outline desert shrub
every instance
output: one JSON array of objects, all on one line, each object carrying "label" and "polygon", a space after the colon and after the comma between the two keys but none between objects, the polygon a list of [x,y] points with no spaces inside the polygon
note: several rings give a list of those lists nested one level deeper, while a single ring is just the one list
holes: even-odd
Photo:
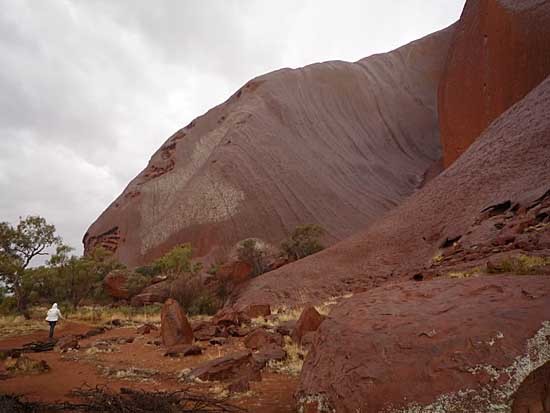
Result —
[{"label": "desert shrub", "polygon": [[545,267],[550,267],[550,258],[524,255],[520,255],[516,256],[511,256],[501,261],[496,265],[487,266],[487,273],[491,274],[506,273],[511,273],[521,275],[532,275],[548,273],[550,269],[545,269]]},{"label": "desert shrub", "polygon": [[151,284],[151,278],[153,277],[143,275],[136,272],[132,272],[128,277],[127,282],[127,286],[129,293],[131,297],[135,295],[140,293],[144,288]]},{"label": "desert shrub", "polygon": [[320,251],[324,248],[319,239],[321,237],[325,234],[325,230],[317,224],[307,224],[303,225],[297,226],[288,239],[282,242],[281,247],[284,254],[291,260],[297,260]]},{"label": "desert shrub", "polygon": [[151,278],[161,273],[161,269],[160,266],[150,265],[146,265],[144,266],[138,267],[134,270],[136,273],[141,275],[147,277]]},{"label": "desert shrub", "polygon": [[177,301],[187,313],[191,315],[202,314],[214,314],[222,305],[221,299],[217,296],[205,286],[202,280],[199,276],[191,274],[179,276],[172,284],[170,297]]},{"label": "desert shrub", "polygon": [[237,252],[239,260],[243,262],[248,263],[252,268],[252,275],[257,276],[267,271],[268,267],[266,262],[265,251],[263,250],[255,239],[250,238],[242,241],[239,245]]},{"label": "desert shrub", "polygon": [[175,275],[187,273],[197,274],[202,268],[202,264],[198,262],[193,262],[192,257],[193,251],[190,243],[186,243],[177,246],[160,258],[153,262],[152,267],[159,273],[163,273],[169,275]]},{"label": "desert shrub", "polygon": [[216,275],[220,268],[221,264],[219,263],[214,263],[210,265],[210,266],[206,272],[211,275]]}]

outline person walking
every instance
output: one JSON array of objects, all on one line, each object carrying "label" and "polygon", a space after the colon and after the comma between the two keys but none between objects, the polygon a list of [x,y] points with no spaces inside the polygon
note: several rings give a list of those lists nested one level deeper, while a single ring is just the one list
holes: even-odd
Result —
[{"label": "person walking", "polygon": [[54,330],[57,322],[60,318],[63,319],[63,317],[58,307],[57,303],[54,303],[51,308],[47,311],[47,316],[45,320],[49,323],[50,327],[49,336],[50,341],[52,338],[53,340]]}]

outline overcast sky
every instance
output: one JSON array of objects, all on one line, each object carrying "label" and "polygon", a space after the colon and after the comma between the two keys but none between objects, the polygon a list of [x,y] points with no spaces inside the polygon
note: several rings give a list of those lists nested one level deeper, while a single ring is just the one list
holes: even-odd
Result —
[{"label": "overcast sky", "polygon": [[19,216],[39,214],[55,225],[64,241],[81,253],[81,239],[86,229],[147,163],[150,156],[171,134],[229,96],[252,77],[283,67],[300,67],[311,63],[335,59],[354,61],[374,53],[385,52],[447,26],[459,18],[465,0],[303,0],[197,0],[0,0],[0,221],[17,222]]}]

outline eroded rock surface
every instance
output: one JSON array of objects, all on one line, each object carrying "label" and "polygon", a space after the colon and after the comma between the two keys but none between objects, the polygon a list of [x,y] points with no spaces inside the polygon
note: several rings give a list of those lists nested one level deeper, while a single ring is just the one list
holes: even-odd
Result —
[{"label": "eroded rock surface", "polygon": [[337,61],[311,65],[300,69],[282,69],[251,80],[226,101],[195,120],[168,139],[152,157],[148,165],[127,187],[88,230],[83,240],[86,252],[100,244],[114,251],[120,261],[131,266],[149,262],[179,243],[191,242],[198,255],[224,256],[238,240],[255,236],[276,245],[298,224],[318,223],[327,230],[326,243],[333,243],[368,225],[376,218],[399,203],[422,183],[425,173],[441,155],[437,121],[436,94],[452,32],[451,27],[388,53],[372,56],[354,63]]},{"label": "eroded rock surface", "polygon": [[177,301],[169,298],[162,307],[161,316],[161,335],[163,343],[166,347],[171,347],[177,344],[192,344],[194,338],[192,329],[183,310]]},{"label": "eroded rock surface", "polygon": [[[350,298],[334,309],[320,327],[316,339],[307,357],[302,371],[299,398],[303,406],[309,405],[312,412],[325,411],[349,412],[354,411],[391,412],[441,411],[450,412],[500,412],[495,406],[511,406],[517,390],[530,373],[550,361],[550,283],[546,276],[487,276],[460,280],[436,280],[428,282],[411,282],[384,286]],[[530,400],[528,394],[520,400]]]},{"label": "eroded rock surface", "polygon": [[[500,116],[466,152],[446,170],[423,188],[366,230],[318,253],[253,279],[240,293],[234,304],[238,308],[244,308],[252,302],[270,302],[272,306],[294,304],[307,300],[316,303],[323,302],[331,297],[357,293],[392,281],[406,279],[429,268],[442,257],[442,249],[458,237],[463,237],[465,245],[471,250],[477,244],[486,246],[477,249],[477,259],[481,259],[510,246],[518,252],[534,251],[540,254],[550,253],[550,226],[544,222],[545,197],[550,195],[550,79],[547,78],[527,96]],[[531,219],[531,211],[542,220],[527,232],[529,225],[523,226],[519,244],[512,243],[494,247],[491,242],[513,226],[517,232],[519,223],[516,219],[504,220],[497,226],[490,215],[504,210],[500,215],[502,219],[507,214],[517,214],[519,218]]]}]

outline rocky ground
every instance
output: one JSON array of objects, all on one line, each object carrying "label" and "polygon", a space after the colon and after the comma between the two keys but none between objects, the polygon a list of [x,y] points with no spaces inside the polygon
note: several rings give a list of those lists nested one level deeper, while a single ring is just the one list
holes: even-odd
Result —
[{"label": "rocky ground", "polygon": [[151,324],[128,326],[121,325],[95,326],[72,321],[62,322],[56,334],[58,340],[53,349],[43,345],[41,353],[23,349],[27,343],[47,343],[47,331],[41,331],[0,340],[0,351],[3,359],[0,365],[0,394],[22,394],[26,400],[53,403],[79,400],[70,392],[82,386],[94,387],[99,386],[115,391],[125,388],[149,391],[174,391],[185,389],[213,398],[218,398],[251,412],[295,412],[294,394],[298,384],[298,375],[312,337],[310,330],[316,329],[324,318],[312,306],[297,323],[298,310],[289,310],[272,315],[269,306],[255,306],[241,313],[223,312],[212,319],[192,320],[189,324],[175,301],[169,300],[163,308],[162,324]]}]

